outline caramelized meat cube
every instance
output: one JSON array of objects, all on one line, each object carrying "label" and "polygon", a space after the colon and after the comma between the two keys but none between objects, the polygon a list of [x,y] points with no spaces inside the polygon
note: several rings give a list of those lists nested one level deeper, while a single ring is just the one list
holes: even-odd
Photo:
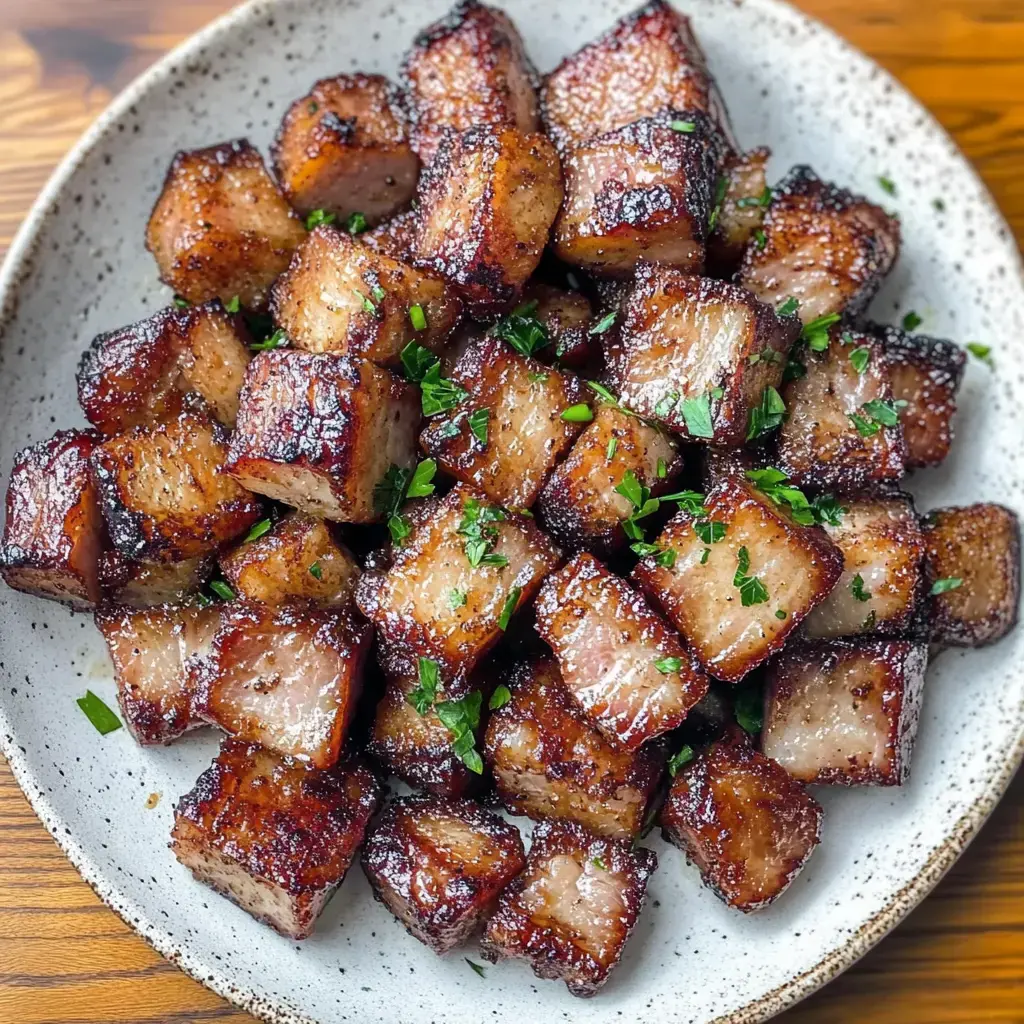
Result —
[{"label": "caramelized meat cube", "polygon": [[761,749],[796,779],[809,783],[845,785],[901,785],[908,777],[912,749],[918,725],[927,658],[927,645],[907,641],[879,639],[848,641],[822,641],[786,650],[768,669]]},{"label": "caramelized meat cube", "polygon": [[900,221],[865,199],[820,179],[809,167],[796,167],[775,190],[763,224],[763,245],[754,239],[746,248],[738,281],[774,308],[791,297],[799,301],[799,314],[805,324],[828,314],[846,312],[854,316],[863,311],[896,261],[900,246]]},{"label": "caramelized meat cube", "polygon": [[700,871],[705,883],[727,904],[746,913],[763,908],[779,897],[800,872],[820,840],[822,809],[801,784],[790,776],[778,763],[751,747],[747,740],[734,734],[710,746],[678,772],[660,816],[664,839],[683,850]]},{"label": "caramelized meat cube", "polygon": [[555,652],[566,687],[591,722],[615,744],[629,751],[679,725],[708,689],[708,678],[677,636],[649,606],[643,597],[589,554],[581,553],[543,584],[536,606],[537,631]]},{"label": "caramelized meat cube", "polygon": [[549,337],[549,344],[537,350],[536,357],[547,362],[555,362],[558,366],[574,370],[581,370],[599,364],[601,357],[597,334],[592,333],[592,309],[589,300],[580,291],[567,291],[532,280],[526,287],[523,294],[523,302],[527,309],[533,308],[531,315],[544,325]]},{"label": "caramelized meat cube", "polygon": [[564,195],[559,162],[551,143],[541,134],[524,134],[512,128],[477,127],[443,139],[435,161],[422,175],[418,193],[420,217],[417,245],[421,265],[429,266],[444,276],[478,316],[498,312],[517,297],[538,264]]},{"label": "caramelized meat cube", "polygon": [[203,717],[240,738],[324,768],[336,764],[361,692],[364,664],[372,643],[372,630],[349,609],[318,609],[303,603],[273,607],[250,601],[237,601],[222,609],[221,622],[210,652],[197,673],[196,707]]},{"label": "caramelized meat cube", "polygon": [[498,337],[486,336],[470,342],[450,375],[469,396],[449,413],[431,419],[420,436],[421,447],[450,475],[481,490],[489,499],[511,508],[528,508],[533,505],[549,473],[570,448],[584,424],[562,418],[564,411],[585,401],[590,394],[576,377],[558,372],[521,355]]},{"label": "caramelized meat cube", "polygon": [[565,981],[570,992],[577,996],[592,996],[600,989],[621,957],[626,942],[635,925],[645,900],[647,883],[657,866],[657,855],[643,847],[635,847],[627,840],[596,836],[572,821],[547,821],[536,827],[524,872],[506,888],[499,898],[497,913],[489,921],[482,947],[484,958],[492,962],[507,958],[526,959],[539,978]]},{"label": "caramelized meat cube", "polygon": [[203,882],[285,936],[296,939],[309,937],[325,904],[346,875],[379,801],[379,786],[372,773],[354,758],[326,771],[253,745],[227,738],[215,760],[177,805],[171,847],[177,859]]},{"label": "caramelized meat cube", "polygon": [[332,355],[278,349],[260,354],[251,362],[242,391],[238,428],[232,438],[226,472],[251,489],[325,519],[368,523],[378,518],[373,492],[393,464],[405,469],[414,465],[416,436],[421,416],[417,388],[373,364]]},{"label": "caramelized meat cube", "polygon": [[1017,514],[1000,505],[979,503],[968,507],[939,509],[929,514],[923,525],[925,548],[925,583],[929,590],[931,638],[936,644],[973,647],[995,642],[1007,634],[1017,622],[1020,602],[1021,556],[1020,529]]},{"label": "caramelized meat cube", "polygon": [[551,818],[572,819],[596,834],[630,839],[640,831],[648,803],[662,775],[665,757],[658,744],[648,744],[631,753],[610,742],[589,722],[566,691],[556,661],[550,656],[517,663],[504,678],[513,693],[510,701],[489,716],[485,742],[485,757],[495,781],[497,795],[510,813],[540,820]]},{"label": "caramelized meat cube", "polygon": [[657,419],[689,440],[706,440],[722,445],[742,445],[751,431],[753,410],[760,407],[767,388],[777,388],[781,383],[786,357],[800,330],[796,317],[781,317],[743,288],[714,279],[691,276],[669,267],[645,266],[638,272],[635,286],[627,305],[622,337],[623,350],[618,369],[622,402],[638,414]]},{"label": "caramelized meat cube", "polygon": [[100,439],[93,431],[67,430],[17,452],[6,496],[6,520],[0,545],[0,575],[10,587],[40,597],[60,601],[79,611],[94,607],[99,601],[98,561],[104,544],[104,525],[95,484],[90,475],[89,459]]},{"label": "caramelized meat cube", "polygon": [[257,150],[244,139],[201,150],[176,154],[147,226],[146,245],[157,261],[162,281],[194,304],[217,298],[229,303],[236,295],[246,308],[264,308],[271,283],[287,267],[292,252],[305,236],[305,228],[272,181]]},{"label": "caramelized meat cube", "polygon": [[[373,361],[389,367],[401,367],[400,352],[412,339],[430,350],[439,350],[460,317],[461,304],[438,275],[415,268],[369,247],[331,226],[318,227],[297,250],[290,266],[273,287],[272,303],[275,319],[297,347],[314,352],[330,352]],[[426,326],[418,330],[412,319],[412,307],[418,307]]]},{"label": "caramelized meat cube", "polygon": [[724,188],[713,230],[708,241],[707,257],[709,267],[714,276],[731,279],[738,267],[748,244],[761,246],[761,229],[772,194],[766,183],[766,166],[771,154],[769,148],[761,147],[746,153],[730,153],[724,160],[720,181],[724,179]]},{"label": "caramelized meat cube", "polygon": [[321,209],[344,222],[352,214],[361,214],[369,224],[377,224],[407,205],[414,195],[420,163],[411,149],[398,91],[383,75],[352,74],[319,80],[308,95],[296,100],[286,113],[274,143],[272,155],[275,173],[290,204],[304,216]]},{"label": "caramelized meat cube", "polygon": [[525,855],[519,829],[471,801],[416,795],[395,800],[369,830],[360,862],[378,900],[385,905],[414,937],[441,955],[461,944],[475,932],[494,905],[499,893],[525,867]]},{"label": "caramelized meat cube", "polygon": [[419,211],[415,208],[409,208],[377,226],[360,234],[359,241],[365,246],[381,254],[403,263],[411,265],[416,258],[416,239],[419,228]]},{"label": "caramelized meat cube", "polygon": [[115,606],[140,609],[156,607],[167,604],[179,604],[198,592],[212,574],[216,560],[213,555],[202,555],[174,562],[137,561],[127,558],[116,550],[104,552],[99,561],[99,580],[105,603]]},{"label": "caramelized meat cube", "polygon": [[659,548],[677,552],[673,566],[660,565],[653,555],[643,559],[634,570],[634,579],[658,602],[712,676],[735,683],[783,645],[787,637],[815,606],[825,599],[842,574],[842,554],[821,529],[797,524],[785,510],[741,478],[726,478],[705,499],[706,516],[681,511],[671,519],[656,541]]}]

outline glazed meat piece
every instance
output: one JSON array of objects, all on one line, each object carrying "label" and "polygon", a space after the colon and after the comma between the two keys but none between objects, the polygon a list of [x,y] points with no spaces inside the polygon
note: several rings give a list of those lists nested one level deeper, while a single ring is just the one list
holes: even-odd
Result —
[{"label": "glazed meat piece", "polygon": [[596,836],[574,822],[550,821],[537,825],[524,872],[506,888],[499,898],[498,909],[488,924],[482,945],[483,957],[493,963],[505,958],[527,959],[537,977],[565,981],[573,996],[593,996],[605,983],[618,962],[644,904],[647,884],[657,865],[657,855],[643,847],[634,847],[629,841]]},{"label": "glazed meat piece", "polygon": [[538,509],[543,525],[557,542],[571,549],[587,549],[607,553],[622,546],[627,539],[620,523],[635,512],[633,504],[619,490],[627,473],[631,473],[641,487],[647,487],[654,496],[666,491],[683,469],[683,458],[671,436],[615,405],[603,402],[596,404],[594,419],[577,439],[567,458],[552,473],[539,499]]},{"label": "glazed meat piece", "polygon": [[820,840],[822,808],[778,763],[753,748],[738,730],[704,750],[678,771],[660,815],[664,839],[683,850],[700,871],[705,883],[727,904],[746,913],[763,908],[781,895],[804,866]]},{"label": "glazed meat piece", "polygon": [[216,562],[214,554],[202,555],[175,562],[156,562],[131,560],[116,550],[104,552],[99,561],[98,576],[105,604],[138,609],[152,608],[167,604],[180,604],[199,592],[206,580],[212,575]]},{"label": "glazed meat piece", "polygon": [[371,522],[378,518],[373,492],[393,464],[406,469],[414,465],[416,436],[420,421],[420,399],[414,386],[372,364],[334,355],[281,349],[260,353],[250,365],[242,391],[238,428],[233,436],[226,471],[245,486],[318,517],[349,522]]},{"label": "glazed meat piece", "polygon": [[314,352],[329,352],[370,360],[388,367],[401,367],[400,352],[412,340],[433,351],[439,351],[460,317],[461,303],[440,277],[378,252],[331,226],[318,227],[297,250],[291,264],[273,287],[272,303],[275,319],[296,347]]},{"label": "glazed meat piece", "polygon": [[174,158],[147,227],[146,246],[155,257],[162,281],[192,303],[203,303],[218,297],[226,304],[237,296],[245,308],[263,309],[273,280],[287,267],[291,254],[305,235],[305,228],[268,175],[260,154],[244,139],[200,150],[179,152]]},{"label": "glazed meat piece", "polygon": [[912,749],[917,729],[927,661],[927,645],[908,641],[879,639],[857,641],[821,641],[788,649],[768,668],[761,750],[780,764],[793,778],[809,783],[845,785],[901,785],[908,777]]},{"label": "glazed meat piece", "polygon": [[724,190],[713,230],[708,241],[707,259],[709,267],[717,278],[731,279],[741,260],[748,244],[759,250],[762,237],[762,225],[772,194],[766,183],[766,166],[771,153],[769,149],[762,147],[746,153],[734,153],[727,156],[723,165],[720,181],[724,179]]},{"label": "glazed meat piece", "polygon": [[76,610],[92,609],[99,601],[98,561],[103,547],[105,530],[96,487],[90,475],[89,459],[100,439],[94,431],[66,430],[16,453],[6,496],[6,519],[0,545],[0,575],[10,587],[37,596],[66,603]]},{"label": "glazed meat piece", "polygon": [[921,565],[924,552],[923,538],[911,500],[903,496],[888,498],[865,498],[842,501],[843,511],[839,524],[826,524],[824,528],[843,555],[844,571],[829,596],[810,613],[805,624],[805,633],[812,637],[828,638],[868,633],[898,634],[908,630],[915,615],[921,588]]},{"label": "glazed meat piece", "polygon": [[627,303],[622,336],[623,351],[618,368],[622,403],[640,415],[656,419],[687,439],[739,446],[761,426],[753,413],[763,405],[765,393],[780,386],[787,355],[800,330],[796,316],[780,316],[741,287],[713,279],[690,276],[672,268],[646,265],[638,269],[635,286]]},{"label": "glazed meat piece", "polygon": [[186,412],[170,422],[140,427],[97,445],[91,456],[92,471],[112,544],[126,558],[167,562],[180,561],[211,553],[245,532],[260,518],[262,508],[258,498],[222,472],[228,453],[226,431],[201,416]]},{"label": "glazed meat piece", "polygon": [[403,79],[411,95],[414,125],[411,143],[425,165],[430,164],[447,129],[461,132],[475,125],[515,128],[524,133],[536,132],[539,127],[536,91],[537,75],[526,54],[518,31],[506,13],[471,0],[462,0],[442,19],[420,33],[402,66]]},{"label": "glazed meat piece", "polygon": [[582,370],[600,363],[599,335],[592,332],[593,327],[591,303],[582,292],[563,290],[535,280],[527,284],[523,294],[523,308],[544,326],[550,342],[537,350],[536,357],[544,361],[556,363],[559,368]]},{"label": "glazed meat piece", "polygon": [[846,312],[854,316],[863,311],[894,264],[900,248],[900,221],[866,200],[819,178],[810,168],[802,166],[794,168],[783,182],[776,187],[763,224],[764,244],[753,239],[746,249],[738,281],[774,308],[791,297],[799,302],[799,315],[805,324],[828,314]]},{"label": "glazed meat piece", "polygon": [[417,238],[419,265],[428,266],[444,276],[466,302],[471,312],[478,317],[501,311],[517,298],[538,264],[564,195],[558,157],[546,136],[487,126],[444,137],[433,163],[421,177],[418,192],[420,219]]},{"label": "glazed meat piece", "polygon": [[416,238],[419,228],[419,212],[417,208],[410,207],[375,227],[360,234],[358,238],[361,243],[379,253],[406,264],[411,265],[416,258]]},{"label": "glazed meat piece", "polygon": [[489,716],[484,753],[501,802],[510,813],[538,820],[553,818],[573,820],[596,834],[630,839],[640,831],[647,806],[662,776],[666,756],[659,744],[648,744],[631,753],[610,742],[592,725],[566,691],[556,660],[548,656],[517,662],[502,678],[511,691],[511,700]]},{"label": "glazed meat piece", "polygon": [[430,418],[420,437],[420,446],[447,473],[482,491],[491,500],[514,509],[532,507],[549,473],[565,455],[584,426],[580,421],[563,419],[565,411],[586,402],[590,393],[576,377],[558,372],[530,358],[524,358],[501,338],[489,335],[470,341],[450,376],[469,396],[447,414]]},{"label": "glazed meat piece", "polygon": [[378,900],[385,905],[413,936],[441,955],[463,943],[474,933],[492,909],[499,893],[526,866],[523,845],[518,828],[469,800],[418,795],[395,799],[369,830],[360,862]]},{"label": "glazed meat piece", "polygon": [[676,551],[674,565],[659,564],[655,556],[644,557],[634,571],[634,578],[662,607],[709,673],[720,679],[735,683],[782,646],[798,624],[827,596],[842,574],[842,553],[820,528],[798,525],[787,511],[743,478],[725,478],[707,495],[701,515],[684,509],[672,518],[655,542],[660,549]]},{"label": "glazed meat piece", "polygon": [[77,375],[79,401],[87,419],[103,433],[112,436],[146,424],[175,417],[200,398],[212,416],[227,427],[234,427],[238,406],[238,395],[249,359],[251,339],[240,314],[228,314],[218,299],[199,306],[164,310],[150,318],[115,331],[99,335],[83,355]]},{"label": "glazed meat piece", "polygon": [[268,531],[255,539],[246,541],[220,558],[220,569],[239,596],[273,605],[280,605],[294,599],[306,599],[322,607],[344,607],[352,602],[356,583],[360,574],[359,566],[351,552],[337,540],[328,523],[301,512],[293,512],[276,522]]},{"label": "glazed meat piece", "polygon": [[367,223],[375,225],[405,207],[414,195],[420,163],[411,149],[399,92],[384,76],[357,73],[319,80],[309,94],[295,101],[286,113],[271,151],[275,174],[290,204],[304,217],[320,209],[344,222],[355,213],[362,216]]},{"label": "glazed meat piece", "polygon": [[965,507],[939,509],[929,514],[923,522],[926,591],[930,591],[929,610],[931,639],[937,644],[966,647],[982,646],[1004,637],[1017,623],[1020,601],[1021,559],[1020,528],[1017,513],[1000,505],[981,503]]},{"label": "glazed meat piece", "polygon": [[120,709],[130,732],[143,745],[168,743],[190,729],[206,724],[195,710],[194,672],[207,655],[220,621],[219,608],[190,605],[178,608],[169,606],[136,611],[119,608],[106,608],[96,613],[95,621],[106,643],[113,665]]},{"label": "glazed meat piece", "polygon": [[555,652],[566,688],[592,723],[613,743],[630,751],[679,725],[708,689],[708,679],[672,629],[649,606],[643,597],[589,554],[581,553],[544,583],[536,604],[537,631]]},{"label": "glazed meat piece", "polygon": [[900,479],[905,473],[906,450],[900,418],[901,407],[895,400],[887,359],[881,345],[866,334],[832,328],[828,348],[818,353],[803,348],[798,356],[806,375],[789,381],[781,391],[787,412],[779,434],[778,454],[780,465],[797,485],[838,490],[855,493],[887,481]]},{"label": "glazed meat piece", "polygon": [[254,745],[227,738],[215,760],[177,805],[171,847],[176,858],[199,880],[292,940],[309,937],[325,904],[345,877],[379,801],[379,785],[374,777],[357,759],[350,759],[327,771]]},{"label": "glazed meat piece", "polygon": [[362,687],[364,665],[372,643],[372,629],[349,609],[321,609],[302,603],[272,607],[243,599],[221,609],[221,621],[209,654],[196,673],[196,706],[201,716],[240,738],[324,768],[337,763]]}]

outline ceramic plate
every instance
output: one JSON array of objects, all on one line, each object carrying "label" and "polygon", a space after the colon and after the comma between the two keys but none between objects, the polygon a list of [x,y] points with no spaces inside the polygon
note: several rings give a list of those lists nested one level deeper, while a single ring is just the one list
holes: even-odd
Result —
[{"label": "ceramic plate", "polygon": [[[679,852],[650,837],[661,859],[648,905],[611,984],[590,1003],[572,999],[561,984],[538,982],[521,962],[489,967],[482,979],[457,954],[440,961],[376,906],[360,870],[354,870],[329,906],[314,937],[303,944],[286,941],[192,880],[166,848],[174,803],[207,764],[218,743],[213,733],[194,734],[166,749],[140,750],[125,730],[100,738],[74,704],[87,687],[115,703],[105,651],[89,617],[0,588],[0,736],[14,772],[48,828],[97,892],[164,955],[238,1005],[276,1022],[461,1022],[581,1019],[597,1024],[658,1017],[669,1022],[760,1021],[819,986],[864,953],[930,889],[980,827],[1024,754],[1024,629],[990,650],[945,654],[931,667],[910,783],[899,790],[819,791],[826,813],[823,843],[789,893],[775,907],[749,918],[729,910],[707,891]],[[170,301],[143,246],[143,227],[173,152],[246,134],[265,151],[285,107],[321,76],[357,69],[393,74],[415,31],[444,12],[449,0],[286,0],[251,3],[222,19],[164,60],[119,98],[59,170],[23,226],[2,274],[0,465],[6,474],[16,448],[80,422],[73,375],[80,352],[95,334],[150,314]],[[964,158],[923,109],[880,69],[819,25],[775,0],[679,0],[696,25],[745,147],[766,143],[774,149],[770,181],[800,161],[898,211],[904,226],[904,253],[872,312],[889,321],[915,308],[930,332],[994,345],[997,373],[973,361],[963,389],[954,452],[944,466],[910,481],[920,507],[988,499],[1024,510],[1024,466],[1018,392],[1024,384],[1024,292],[1020,260],[1012,235]],[[632,6],[632,0],[504,0],[541,71],[594,36]],[[880,174],[896,182],[895,198],[882,192]]]}]

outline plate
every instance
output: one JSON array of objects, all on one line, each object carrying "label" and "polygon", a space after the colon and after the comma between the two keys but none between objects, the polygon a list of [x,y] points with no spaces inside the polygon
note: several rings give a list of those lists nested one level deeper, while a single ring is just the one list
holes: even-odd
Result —
[{"label": "plate", "polygon": [[[657,1017],[675,1023],[760,1021],[812,991],[861,956],[929,891],[981,826],[1024,755],[1024,629],[989,650],[944,653],[930,669],[910,784],[899,790],[818,791],[826,811],[823,843],[784,900],[756,916],[737,915],[704,889],[681,853],[650,837],[661,860],[646,910],[610,984],[595,1000],[581,1004],[559,984],[538,982],[521,962],[488,967],[482,979],[457,954],[440,961],[375,905],[361,871],[354,869],[328,908],[314,937],[301,945],[281,938],[192,880],[166,848],[174,803],[209,762],[218,743],[213,733],[194,734],[163,750],[141,750],[124,730],[100,738],[74,704],[86,687],[115,702],[107,656],[89,618],[4,589],[0,593],[0,737],[15,774],[45,824],[98,894],[162,953],[235,1004],[275,1022],[450,1023],[521,1020],[527,1015],[603,1024]],[[445,11],[448,0],[286,0],[250,3],[218,21],[157,65],[120,96],[58,170],[18,235],[0,277],[0,380],[0,466],[7,472],[15,449],[82,421],[75,402],[74,373],[79,354],[95,334],[150,314],[170,301],[143,246],[144,225],[174,151],[246,134],[265,151],[284,109],[319,77],[356,69],[393,74],[415,31]],[[963,387],[954,453],[941,469],[919,474],[910,483],[921,507],[989,499],[1024,511],[1024,468],[1019,403],[1012,391],[1024,386],[1024,287],[1020,259],[1012,235],[968,163],[928,114],[886,74],[823,27],[775,0],[679,0],[695,24],[745,147],[766,143],[773,148],[770,181],[800,161],[898,211],[905,229],[903,255],[872,310],[887,321],[915,308],[929,332],[993,344],[998,372],[972,361]],[[504,0],[540,70],[546,70],[633,6],[631,0]],[[882,174],[897,184],[895,198],[881,190]]]}]

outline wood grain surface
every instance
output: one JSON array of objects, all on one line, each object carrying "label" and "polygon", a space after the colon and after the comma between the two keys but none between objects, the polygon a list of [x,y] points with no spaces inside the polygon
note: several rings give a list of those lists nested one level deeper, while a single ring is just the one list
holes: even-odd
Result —
[{"label": "wood grain surface", "polygon": [[[95,1024],[115,1022],[249,1023],[253,1021],[166,963],[94,896],[38,822],[7,769],[0,761],[0,1024]],[[1024,1024],[1024,778],[1022,774],[963,859],[916,912],[851,971],[781,1018],[789,1024],[976,1024],[1001,1021]],[[4,249],[55,164],[118,90],[171,46],[230,7],[230,0],[0,0],[0,252]],[[1024,0],[798,0],[798,6],[822,19],[893,72],[946,126],[982,173],[1020,240],[1024,237]]]}]

